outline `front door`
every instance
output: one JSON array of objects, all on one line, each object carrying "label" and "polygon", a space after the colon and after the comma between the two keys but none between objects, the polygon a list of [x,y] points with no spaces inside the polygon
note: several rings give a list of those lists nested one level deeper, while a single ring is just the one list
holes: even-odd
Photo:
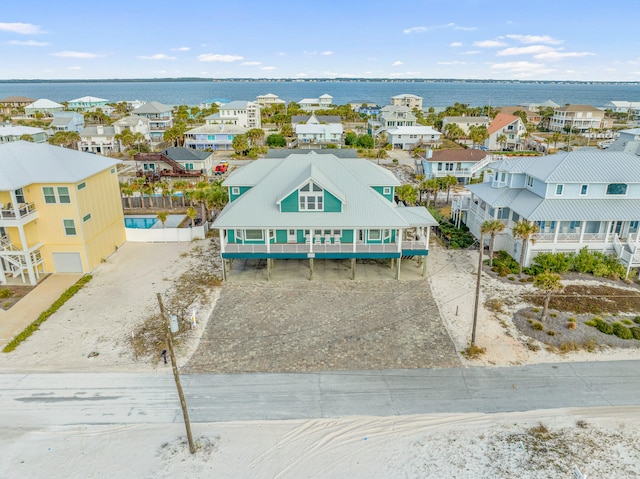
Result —
[{"label": "front door", "polygon": [[619,235],[620,235],[622,227],[622,221],[613,221],[611,225],[611,228],[610,233],[615,233]]},{"label": "front door", "polygon": [[297,233],[295,229],[288,229],[287,232],[287,242],[290,243],[296,243],[297,241]]}]

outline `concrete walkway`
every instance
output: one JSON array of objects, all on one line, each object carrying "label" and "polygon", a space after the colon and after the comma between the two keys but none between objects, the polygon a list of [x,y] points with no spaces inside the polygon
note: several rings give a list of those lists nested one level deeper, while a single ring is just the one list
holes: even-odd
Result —
[{"label": "concrete walkway", "polygon": [[12,338],[23,330],[32,322],[37,319],[40,314],[51,306],[61,295],[65,291],[82,277],[82,274],[51,274],[36,286],[33,290],[7,311],[0,310],[0,348],[3,348]]}]

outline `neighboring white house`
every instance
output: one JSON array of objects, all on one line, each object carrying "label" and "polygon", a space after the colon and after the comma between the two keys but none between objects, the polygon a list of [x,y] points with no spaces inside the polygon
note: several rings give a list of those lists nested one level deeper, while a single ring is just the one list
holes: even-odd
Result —
[{"label": "neighboring white house", "polygon": [[619,130],[619,137],[607,147],[607,151],[622,151],[632,153],[640,156],[640,128],[635,128],[633,129]]},{"label": "neighboring white house", "polygon": [[36,116],[39,113],[46,117],[53,117],[55,112],[59,112],[64,110],[64,106],[56,102],[46,99],[40,99],[24,107],[25,115],[26,116],[31,118]]},{"label": "neighboring white house", "polygon": [[94,107],[102,107],[107,104],[109,100],[90,96],[86,96],[79,98],[75,99],[68,102],[68,109],[87,112]]},{"label": "neighboring white house", "polygon": [[277,95],[269,93],[269,94],[257,96],[256,101],[260,106],[264,107],[268,107],[272,106],[276,104],[280,104],[284,105],[286,103],[285,100],[280,99]]},{"label": "neighboring white house", "polygon": [[0,126],[0,144],[19,141],[23,135],[27,135],[31,137],[34,143],[43,143],[47,141],[47,135],[45,131],[40,128],[17,125],[7,125],[3,126]]},{"label": "neighboring white house", "polygon": [[155,101],[151,101],[133,110],[133,114],[141,116],[149,119],[149,127],[150,137],[152,142],[159,142],[163,141],[165,131],[173,127],[172,107]]},{"label": "neighboring white house", "polygon": [[111,126],[98,125],[85,127],[79,134],[81,139],[78,143],[77,148],[79,151],[104,155],[106,155],[120,151],[120,145],[115,139],[115,128]]},{"label": "neighboring white house", "polygon": [[400,106],[405,106],[411,109],[417,108],[418,110],[422,110],[423,98],[419,96],[411,94],[402,94],[391,97],[391,105]]},{"label": "neighboring white house", "polygon": [[461,128],[464,133],[468,135],[471,127],[478,127],[483,126],[488,128],[490,121],[489,117],[485,116],[448,116],[443,118],[442,123],[442,130],[445,130],[446,125],[450,124],[454,124]]},{"label": "neighboring white house", "polygon": [[552,131],[564,132],[566,128],[571,127],[572,130],[576,130],[580,133],[588,133],[592,130],[596,130],[606,128],[610,128],[613,124],[612,119],[606,119],[604,111],[589,105],[569,105],[555,109],[549,123],[549,129]]},{"label": "neighboring white house", "polygon": [[488,128],[489,137],[485,141],[485,146],[490,150],[520,150],[524,149],[522,135],[526,133],[526,128],[522,120],[519,116],[510,115],[502,113],[498,113],[491,123]]},{"label": "neighboring white house", "polygon": [[619,101],[613,100],[604,105],[606,109],[610,109],[616,113],[627,113],[630,117],[634,117],[640,115],[640,102],[636,101]]},{"label": "neighboring white house", "polygon": [[200,150],[210,149],[215,151],[222,150],[224,151],[233,150],[232,143],[236,135],[247,134],[248,129],[246,128],[230,124],[208,124],[194,128],[185,132],[185,138],[184,147]]},{"label": "neighboring white house", "polygon": [[394,148],[407,150],[419,145],[427,146],[431,148],[439,148],[441,144],[441,133],[429,126],[416,125],[418,126],[403,126],[387,129],[388,141]]},{"label": "neighboring white house", "polygon": [[306,145],[320,145],[333,144],[338,145],[342,144],[344,130],[342,123],[328,123],[320,121],[313,113],[305,123],[299,123],[294,125],[295,131],[299,146]]},{"label": "neighboring white house", "polygon": [[333,102],[333,97],[327,94],[323,94],[318,98],[305,98],[297,102],[300,108],[306,111],[313,111],[323,109],[329,109]]},{"label": "neighboring white house", "polygon": [[640,162],[637,156],[629,153],[585,149],[541,157],[524,157],[491,163],[488,167],[493,173],[484,175],[484,183],[466,185],[471,194],[454,198],[452,209],[454,220],[462,220],[476,237],[480,237],[480,227],[484,221],[494,219],[502,220],[507,228],[495,240],[495,248],[505,250],[516,259],[520,257],[523,242],[512,237],[512,228],[515,222],[522,220],[537,223],[539,230],[525,252],[525,267],[539,252],[577,252],[583,247],[616,255],[628,268],[640,266],[639,224],[640,220]]},{"label": "neighboring white house", "polygon": [[137,115],[129,115],[118,120],[112,124],[115,130],[115,134],[122,134],[125,130],[129,130],[134,134],[139,133],[143,135],[148,142],[150,139],[150,126],[149,128],[150,121],[148,118]]},{"label": "neighboring white house", "polygon": [[206,123],[211,125],[216,124],[224,124],[233,125],[248,129],[261,128],[261,107],[257,102],[245,101],[233,101],[229,103],[220,105],[217,113],[205,117]]}]

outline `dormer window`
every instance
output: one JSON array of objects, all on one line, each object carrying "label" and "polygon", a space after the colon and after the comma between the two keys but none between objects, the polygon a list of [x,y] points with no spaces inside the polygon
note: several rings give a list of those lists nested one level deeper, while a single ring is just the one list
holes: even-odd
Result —
[{"label": "dormer window", "polygon": [[533,177],[529,176],[527,176],[526,183],[527,187],[533,187],[534,181]]},{"label": "dormer window", "polygon": [[607,187],[606,194],[609,195],[626,195],[627,189],[627,184],[617,183],[611,183],[613,184],[608,184]]},{"label": "dormer window", "polygon": [[324,189],[312,181],[310,181],[299,189],[298,193],[299,197],[299,211],[324,211]]}]

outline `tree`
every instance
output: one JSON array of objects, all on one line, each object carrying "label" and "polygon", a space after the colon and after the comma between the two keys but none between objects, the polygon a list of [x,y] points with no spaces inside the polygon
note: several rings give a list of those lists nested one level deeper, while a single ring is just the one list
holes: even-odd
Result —
[{"label": "tree", "polygon": [[474,147],[479,144],[482,144],[489,136],[489,134],[486,126],[483,125],[479,126],[474,126],[469,127],[469,137],[472,141]]},{"label": "tree", "polygon": [[418,198],[418,190],[413,186],[409,184],[404,184],[397,188],[396,189],[396,194],[399,200],[411,205],[415,204]]},{"label": "tree", "polygon": [[420,190],[427,192],[426,206],[429,207],[430,201],[430,195],[434,195],[434,202],[435,200],[435,195],[438,190],[438,182],[436,178],[430,178],[420,183]]},{"label": "tree", "polygon": [[284,135],[280,134],[270,134],[272,135],[268,135],[266,140],[267,146],[272,147],[285,147],[286,145],[286,139]]},{"label": "tree", "polygon": [[522,241],[521,251],[519,263],[519,276],[522,276],[523,265],[527,249],[530,242],[534,242],[534,236],[539,230],[538,225],[534,223],[531,223],[523,219],[517,222],[516,222],[512,229],[513,237]]},{"label": "tree", "polygon": [[197,213],[195,209],[196,208],[190,207],[187,210],[187,215],[191,220],[191,225],[193,228],[194,224],[194,221],[197,214]]},{"label": "tree", "polygon": [[346,132],[344,141],[346,146],[355,146],[357,139],[357,135],[356,133],[352,131],[347,131],[349,132]]},{"label": "tree", "polygon": [[438,185],[440,191],[447,191],[447,195],[446,202],[448,204],[450,199],[450,195],[451,187],[455,186],[459,183],[456,177],[452,175],[445,175],[447,176],[438,178]]},{"label": "tree", "polygon": [[51,144],[67,148],[71,148],[75,149],[76,144],[80,141],[80,136],[77,132],[73,131],[58,131],[47,140]]},{"label": "tree", "polygon": [[236,154],[240,155],[245,156],[247,151],[249,150],[249,145],[247,136],[243,134],[238,134],[240,135],[236,135],[232,141],[232,146]]},{"label": "tree", "polygon": [[548,308],[551,297],[554,293],[561,291],[563,287],[561,280],[561,276],[557,273],[547,270],[543,273],[541,273],[536,276],[533,285],[544,293],[544,301],[543,310],[541,315],[541,319],[543,322],[547,320]]},{"label": "tree", "polygon": [[502,149],[504,150],[506,148],[507,140],[507,136],[504,134],[499,134],[496,139],[499,144],[500,144]]},{"label": "tree", "polygon": [[255,146],[265,138],[265,131],[260,128],[253,128],[246,132],[246,135],[252,146]]},{"label": "tree", "polygon": [[549,138],[550,141],[554,143],[554,149],[557,149],[557,143],[562,139],[562,135],[561,133],[556,131],[557,132],[553,132],[551,136]]},{"label": "tree", "polygon": [[[168,213],[164,211],[160,212],[158,212],[156,216],[159,221],[161,221],[163,229],[164,231],[166,221],[168,216]],[[166,243],[166,238],[165,241]]]},{"label": "tree", "polygon": [[464,137],[465,133],[460,126],[455,123],[448,123],[444,128],[445,137],[453,141],[457,141],[459,139]]},{"label": "tree", "polygon": [[505,225],[499,220],[496,219],[483,222],[480,229],[481,233],[490,235],[489,254],[489,266],[492,266],[494,247],[495,238],[497,234],[501,232],[505,229]]},{"label": "tree", "polygon": [[32,136],[28,134],[22,134],[19,138],[19,140],[24,141],[30,142],[34,142],[34,140]]},{"label": "tree", "polygon": [[121,193],[127,198],[127,205],[128,209],[131,209],[131,197],[133,194],[134,189],[133,188],[130,183],[121,183],[120,186]]},{"label": "tree", "polygon": [[374,140],[372,136],[372,135],[367,134],[365,135],[360,135],[357,137],[356,144],[357,147],[362,148],[370,149],[374,147]]}]

